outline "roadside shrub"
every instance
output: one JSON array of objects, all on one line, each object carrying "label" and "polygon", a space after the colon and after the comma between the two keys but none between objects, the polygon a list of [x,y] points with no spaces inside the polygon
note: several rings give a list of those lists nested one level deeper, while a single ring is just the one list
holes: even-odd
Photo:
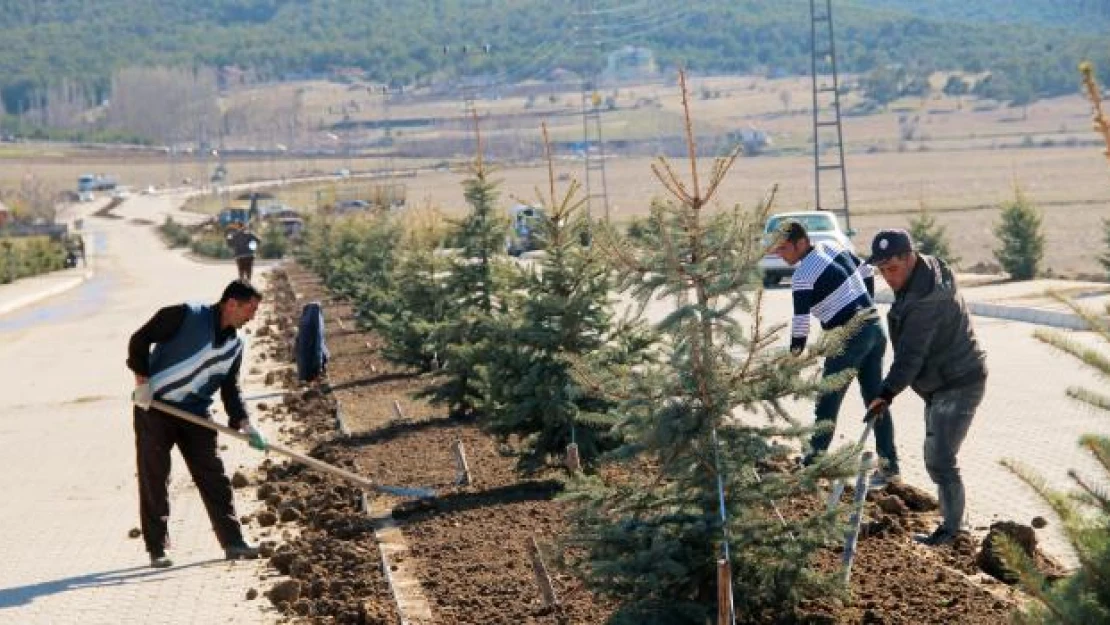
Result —
[{"label": "roadside shrub", "polygon": [[1022,280],[1032,279],[1036,276],[1044,255],[1045,238],[1042,229],[1042,218],[1038,209],[1033,205],[1019,188],[1015,188],[1015,195],[1014,199],[1002,205],[1001,221],[995,225],[994,232],[1002,246],[994,250],[994,255],[1002,267],[1013,279]]},{"label": "roadside shrub", "polygon": [[24,238],[0,238],[0,283],[9,283],[19,279],[61,269],[64,265],[65,249],[62,244],[47,237],[28,237]]},{"label": "roadside shrub", "polygon": [[229,259],[233,257],[233,253],[231,249],[227,244],[225,237],[218,233],[204,233],[193,239],[190,246],[192,252],[201,256],[218,259]]},{"label": "roadside shrub", "polygon": [[192,235],[186,227],[174,221],[172,217],[167,216],[163,224],[158,229],[169,247],[174,248],[179,248],[189,246],[192,239]]},{"label": "roadside shrub", "polygon": [[934,215],[930,213],[924,203],[922,203],[920,213],[910,221],[909,232],[919,252],[944,260],[949,265],[957,265],[960,259],[951,252],[945,227],[938,224]]},{"label": "roadside shrub", "polygon": [[288,248],[288,240],[280,224],[272,223],[268,223],[263,227],[259,252],[260,257],[264,259],[279,259],[284,256]]}]

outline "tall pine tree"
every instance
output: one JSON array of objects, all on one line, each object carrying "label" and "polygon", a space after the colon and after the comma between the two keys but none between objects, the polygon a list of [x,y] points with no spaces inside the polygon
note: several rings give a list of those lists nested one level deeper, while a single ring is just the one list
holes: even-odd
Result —
[{"label": "tall pine tree", "polygon": [[773,505],[817,494],[817,476],[835,473],[850,465],[851,452],[833,452],[827,462],[793,471],[767,470],[785,457],[784,446],[799,445],[808,430],[792,420],[777,401],[789,395],[810,395],[821,384],[804,370],[825,347],[799,358],[767,347],[780,340],[781,325],[765,328],[760,311],[762,294],[757,263],[763,252],[759,236],[774,194],[755,211],[710,211],[712,200],[738,154],[716,160],[705,187],[699,174],[685,78],[681,75],[691,177],[684,183],[662,158],[652,169],[674,200],[654,203],[648,237],[629,242],[610,232],[599,238],[619,276],[619,287],[642,308],[673,301],[675,306],[655,327],[661,339],[660,361],[607,376],[581,367],[575,371],[584,384],[605,389],[617,404],[613,411],[624,445],[610,456],[628,463],[572,482],[574,537],[567,559],[596,592],[622,602],[611,623],[703,624],[717,609],[718,559],[728,561],[738,622],[767,622],[788,613],[795,601],[832,590],[834,582],[811,571],[812,557],[835,536],[836,518],[821,507],[783,522],[776,518]]}]

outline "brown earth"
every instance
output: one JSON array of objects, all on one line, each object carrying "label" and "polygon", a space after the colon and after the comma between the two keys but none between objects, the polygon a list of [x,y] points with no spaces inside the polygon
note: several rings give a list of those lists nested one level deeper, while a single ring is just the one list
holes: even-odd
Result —
[{"label": "brown earth", "polygon": [[[562,488],[558,467],[522,476],[510,451],[470,423],[455,421],[409,395],[422,388],[426,380],[397,369],[379,357],[377,339],[356,329],[350,306],[328,294],[313,275],[296,266],[275,273],[270,288],[277,308],[260,336],[273,358],[289,363],[299,308],[312,299],[324,304],[328,347],[332,355],[325,384],[297,387],[291,371],[280,374],[289,388],[283,405],[270,411],[286,434],[317,445],[312,454],[384,484],[435,489],[439,498],[421,502],[388,499],[409,547],[419,582],[437,623],[604,623],[615,605],[593,593],[572,576],[554,567],[554,557],[546,557],[559,605],[551,610],[543,605],[528,553],[531,538],[547,549],[568,531],[564,504],[553,499]],[[1023,596],[978,570],[979,542],[966,535],[949,547],[931,549],[915,544],[911,534],[932,529],[936,502],[928,494],[905,485],[871,492],[851,579],[851,602],[829,599],[801,606],[795,615],[776,619],[784,623],[963,623],[980,625],[1005,623]],[[298,519],[277,527],[301,527],[299,536],[278,547],[271,562],[300,583],[297,600],[272,599],[287,614],[315,622],[372,623],[397,621],[370,521],[360,507],[358,490],[316,473],[274,465],[268,467],[258,494],[274,515]],[[470,485],[459,485],[452,445],[463,443],[472,477]],[[840,570],[841,550],[835,547],[818,555],[818,568],[830,572]],[[781,502],[787,516],[813,506],[815,502]],[[352,437],[337,437],[336,405]],[[397,417],[394,400],[400,403],[403,418]],[[302,298],[295,301],[290,283]]]}]

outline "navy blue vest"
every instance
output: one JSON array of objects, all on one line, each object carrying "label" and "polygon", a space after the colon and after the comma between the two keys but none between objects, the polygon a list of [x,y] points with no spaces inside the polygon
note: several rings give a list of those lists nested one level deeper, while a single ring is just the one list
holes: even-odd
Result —
[{"label": "navy blue vest", "polygon": [[217,306],[186,303],[187,312],[181,327],[171,341],[156,344],[150,358],[150,383],[155,399],[201,416],[207,416],[207,411],[236,358],[242,354],[243,344],[239,336],[233,336],[218,346],[214,344],[219,314]]}]

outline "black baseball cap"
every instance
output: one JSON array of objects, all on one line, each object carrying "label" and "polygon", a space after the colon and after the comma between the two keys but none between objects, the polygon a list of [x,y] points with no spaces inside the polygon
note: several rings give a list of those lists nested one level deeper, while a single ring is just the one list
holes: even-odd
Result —
[{"label": "black baseball cap", "polygon": [[778,225],[778,230],[785,241],[793,243],[808,238],[808,233],[804,225],[796,219],[788,218]]},{"label": "black baseball cap", "polygon": [[870,257],[868,263],[873,265],[910,252],[914,251],[912,240],[908,232],[903,229],[885,229],[877,233],[872,241]]}]

